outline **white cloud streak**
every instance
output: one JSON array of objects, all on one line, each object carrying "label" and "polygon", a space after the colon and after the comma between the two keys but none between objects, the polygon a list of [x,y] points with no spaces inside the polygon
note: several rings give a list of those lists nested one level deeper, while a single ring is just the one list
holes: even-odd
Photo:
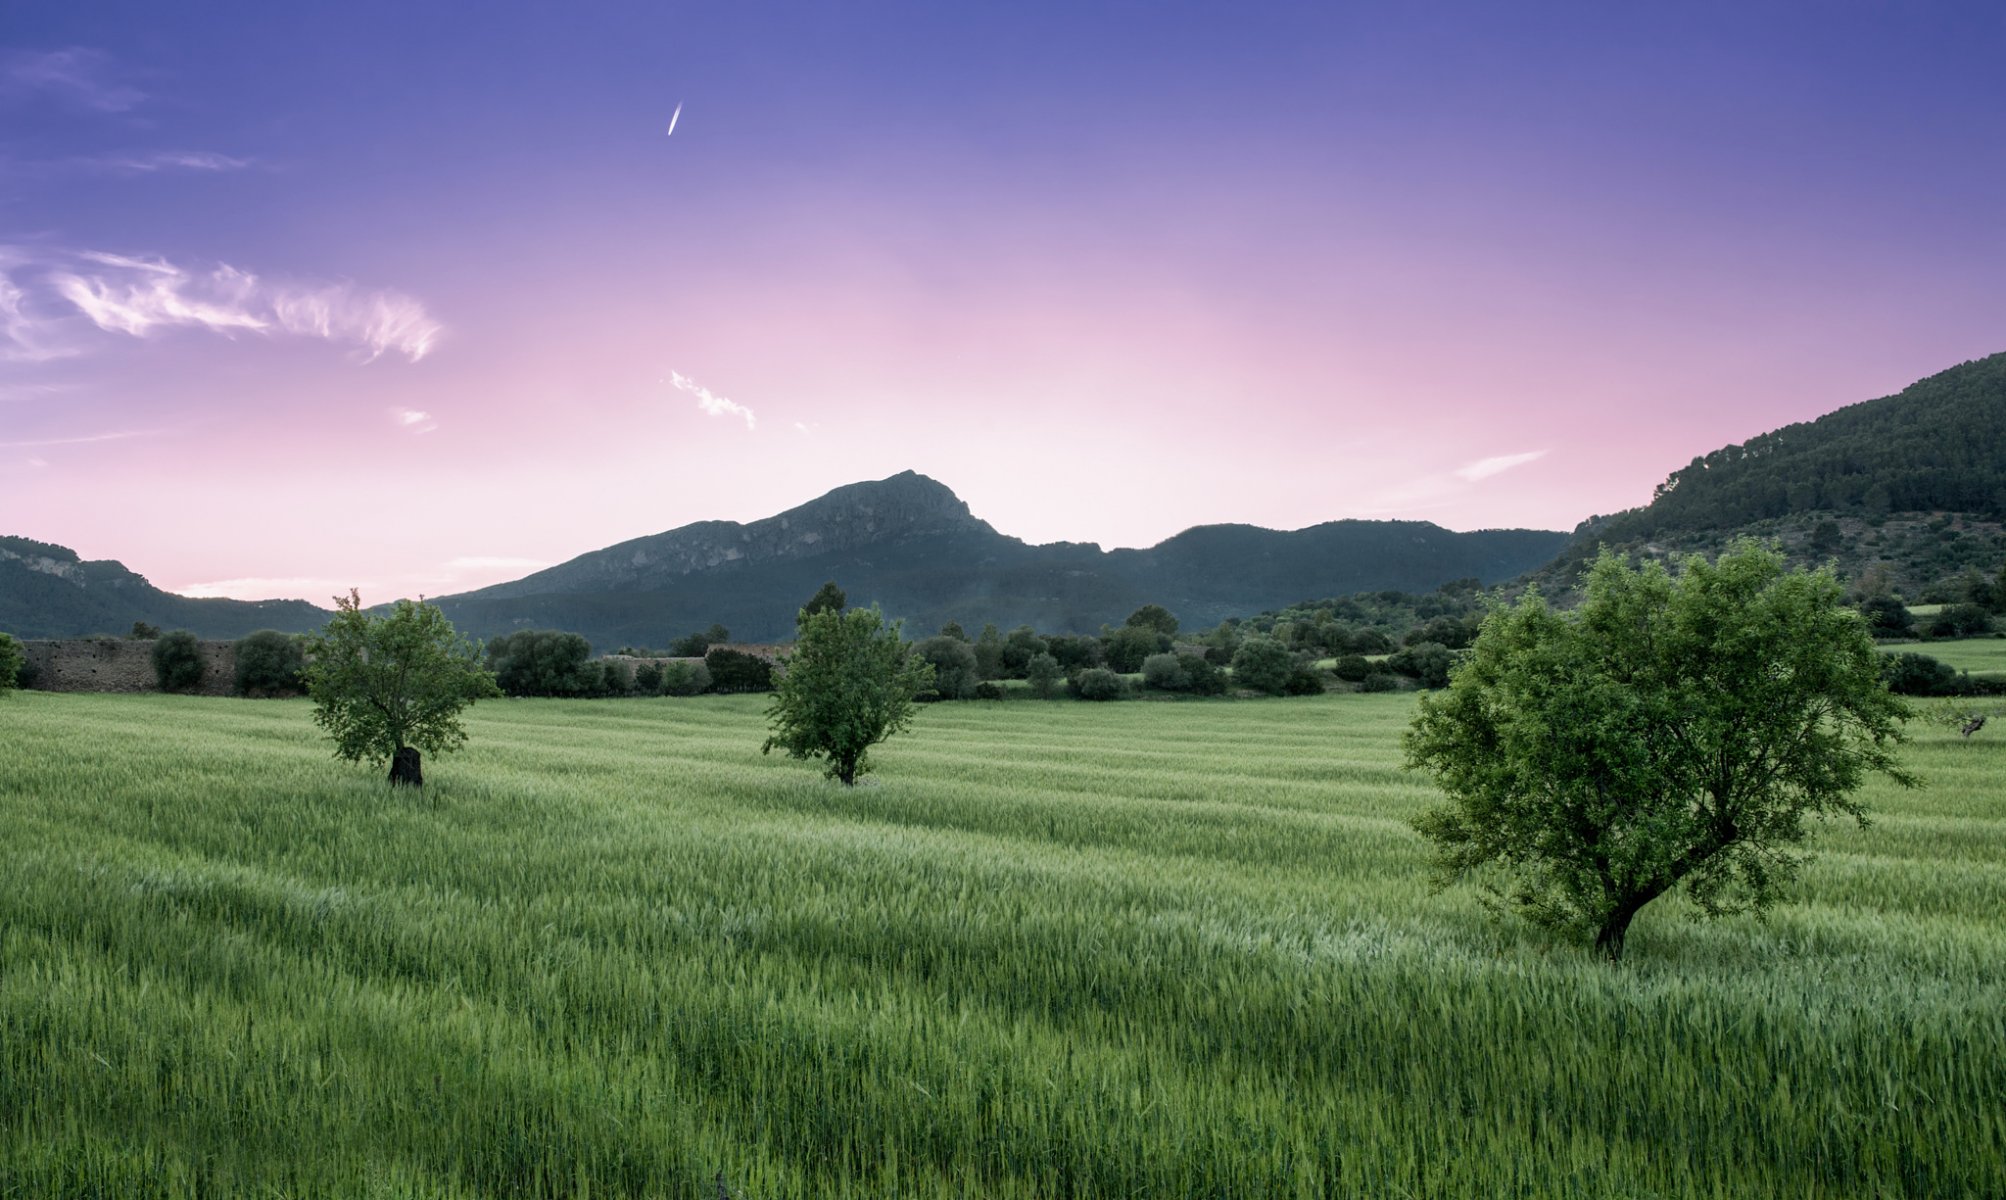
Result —
[{"label": "white cloud streak", "polygon": [[426,411],[392,407],[389,411],[393,419],[400,427],[417,434],[429,433],[438,428],[438,424],[431,414]]},{"label": "white cloud streak", "polygon": [[291,334],[359,345],[367,362],[393,351],[418,362],[432,350],[443,330],[419,301],[394,291],[360,289],[349,283],[317,284],[272,283],[224,263],[211,271],[192,271],[158,258],[149,259],[99,252],[85,252],[75,257],[88,266],[49,272],[48,285],[101,329],[144,338],[161,329],[191,327],[229,335],[239,332]]},{"label": "white cloud streak", "polygon": [[54,320],[30,310],[30,296],[5,271],[15,260],[4,249],[0,249],[0,362],[27,364],[74,356],[77,351],[60,339]]},{"label": "white cloud streak", "polygon": [[156,436],[160,434],[160,430],[128,430],[92,435],[68,437],[0,442],[0,448],[31,448],[90,444]]},{"label": "white cloud streak", "polygon": [[49,169],[70,168],[83,171],[134,175],[181,171],[204,173],[222,173],[246,170],[256,165],[253,160],[209,151],[167,150],[94,156],[65,160],[50,164]]},{"label": "white cloud streak", "polygon": [[1537,460],[1545,456],[1550,451],[1543,449],[1536,451],[1489,457],[1475,461],[1457,469],[1454,473],[1460,478],[1470,482],[1477,482]]},{"label": "white cloud streak", "polygon": [[756,431],[756,417],[752,410],[731,400],[716,395],[706,388],[678,372],[672,371],[673,387],[696,396],[697,407],[712,417],[729,416],[743,417],[748,431]]},{"label": "white cloud streak", "polygon": [[100,51],[80,46],[51,51],[13,51],[0,53],[0,90],[18,93],[39,93],[54,96],[78,107],[105,113],[123,113],[146,101],[145,92],[114,81],[109,56]]}]

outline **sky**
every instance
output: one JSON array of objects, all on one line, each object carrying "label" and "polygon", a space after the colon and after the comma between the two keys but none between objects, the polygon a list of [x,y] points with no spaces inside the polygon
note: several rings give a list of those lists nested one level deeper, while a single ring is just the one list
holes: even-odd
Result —
[{"label": "sky", "polygon": [[1443,4],[922,3],[169,5],[108,2],[11,4],[0,28],[0,530],[119,560],[171,591],[242,598],[448,595],[697,519],[757,520],[845,483],[916,469],[945,483],[1004,534],[1144,547],[1196,524],[1233,521],[1290,529],[1345,517],[1426,519],[1451,528],[1556,527],[1647,502],[1656,483],[1699,453],[1899,388],[2006,343],[2006,8],[1995,3]]}]

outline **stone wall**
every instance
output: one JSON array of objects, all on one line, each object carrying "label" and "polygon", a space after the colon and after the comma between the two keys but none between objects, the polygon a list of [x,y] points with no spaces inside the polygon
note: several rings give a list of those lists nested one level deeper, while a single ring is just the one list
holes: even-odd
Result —
[{"label": "stone wall", "polygon": [[[153,640],[98,638],[24,640],[21,644],[29,664],[35,670],[34,689],[43,691],[133,693],[158,691],[152,659]],[[197,695],[233,695],[235,672],[234,643],[227,641],[202,641],[197,643],[204,663],[204,673]]]}]

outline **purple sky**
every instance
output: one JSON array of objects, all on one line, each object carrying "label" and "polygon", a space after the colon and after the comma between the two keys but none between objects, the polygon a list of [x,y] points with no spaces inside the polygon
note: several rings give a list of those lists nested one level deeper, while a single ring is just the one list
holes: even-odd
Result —
[{"label": "purple sky", "polygon": [[1421,517],[1455,528],[1572,525],[1636,503],[1692,456],[2006,347],[2006,9],[1990,4],[1450,5],[881,4],[168,6],[149,1],[11,9],[0,31],[0,529],[120,559],[169,589],[246,597],[447,594],[694,519],[763,517],[839,484],[913,468],[942,480],[1006,534],[1146,546],[1195,523],[1238,520],[1287,529],[1341,517]]}]

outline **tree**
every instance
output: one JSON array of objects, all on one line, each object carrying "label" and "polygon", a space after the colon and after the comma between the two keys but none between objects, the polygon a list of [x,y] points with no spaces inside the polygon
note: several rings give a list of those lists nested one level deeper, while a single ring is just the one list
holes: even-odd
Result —
[{"label": "tree", "polygon": [[1145,660],[1151,655],[1170,650],[1171,639],[1150,625],[1126,625],[1108,632],[1103,641],[1103,650],[1107,666],[1118,673],[1131,673],[1140,671]]},{"label": "tree", "polygon": [[949,620],[940,627],[939,636],[949,637],[966,642],[970,640],[961,625],[957,621]]},{"label": "tree", "polygon": [[1436,642],[1423,642],[1405,647],[1386,660],[1386,666],[1395,673],[1415,679],[1423,688],[1435,689],[1447,686],[1457,656],[1448,647]]},{"label": "tree", "polygon": [[972,697],[979,682],[976,657],[973,647],[965,641],[944,634],[922,640],[913,647],[913,654],[931,665],[933,672],[933,691],[940,700],[960,700]]},{"label": "tree", "polygon": [[843,590],[838,587],[835,581],[831,580],[824,583],[803,607],[802,612],[808,614],[814,614],[827,611],[842,611],[847,605],[847,599]]},{"label": "tree", "polygon": [[827,759],[826,774],[850,787],[868,768],[868,749],[909,726],[916,695],[933,684],[933,667],[909,652],[896,623],[887,625],[877,607],[846,611],[826,610],[799,615],[795,650],[783,660],[784,671],[767,714],[773,726],[761,753],[780,748],[796,759]]},{"label": "tree", "polygon": [[1051,653],[1042,653],[1034,656],[1026,666],[1026,678],[1034,695],[1041,699],[1050,699],[1057,691],[1064,679],[1063,671],[1057,659]]},{"label": "tree", "polygon": [[1707,915],[1767,907],[1803,861],[1789,850],[1805,838],[1804,815],[1866,817],[1852,795],[1871,771],[1914,785],[1894,756],[1908,708],[1883,686],[1879,657],[1859,615],[1845,608],[1831,570],[1790,572],[1777,552],[1743,541],[1713,563],[1694,555],[1675,578],[1657,563],[1638,571],[1604,551],[1586,575],[1586,598],[1574,613],[1554,614],[1535,593],[1491,613],[1447,691],[1424,697],[1405,742],[1409,766],[1430,772],[1447,793],[1448,803],[1421,815],[1415,825],[1434,846],[1438,886],[1469,879],[1485,886],[1492,904],[1559,931],[1588,935],[1611,961],[1620,960],[1631,921],[1656,896],[1681,887]]},{"label": "tree", "polygon": [[1914,618],[1905,604],[1897,597],[1887,594],[1875,594],[1862,600],[1859,606],[1870,632],[1877,637],[1895,638],[1911,636],[1914,632]]},{"label": "tree", "polygon": [[1031,657],[1048,651],[1048,644],[1030,625],[1022,625],[1012,631],[1004,641],[999,660],[1001,676],[1009,678],[1023,678]]},{"label": "tree", "polygon": [[0,697],[16,688],[26,662],[25,654],[20,643],[10,634],[0,632]]},{"label": "tree", "polygon": [[993,622],[985,625],[974,646],[978,673],[981,679],[989,680],[1000,677],[1003,645],[999,631]]},{"label": "tree", "polygon": [[486,663],[504,694],[517,697],[574,697],[591,695],[603,682],[603,674],[596,676],[590,666],[591,646],[581,634],[552,630],[520,630],[491,640],[486,647]]},{"label": "tree", "polygon": [[704,661],[690,662],[674,662],[663,664],[660,691],[662,695],[679,697],[696,696],[711,689],[712,681],[707,667]]},{"label": "tree", "polygon": [[421,751],[439,753],[459,748],[467,739],[458,714],[477,700],[502,695],[493,675],[481,665],[479,648],[461,638],[438,607],[400,599],[387,616],[374,617],[362,610],[357,592],[337,600],[337,613],[308,643],[307,686],[316,708],[315,720],[334,740],[338,759],[390,765],[390,783],[422,787]]},{"label": "tree", "polygon": [[1244,640],[1234,656],[1231,666],[1233,680],[1236,685],[1275,695],[1283,694],[1296,667],[1295,657],[1279,640],[1264,636],[1254,636]]},{"label": "tree", "polygon": [[654,696],[660,693],[663,680],[663,670],[661,664],[651,661],[643,661],[634,671],[634,690],[643,696]]},{"label": "tree", "polygon": [[151,657],[159,690],[170,693],[193,692],[201,683],[206,670],[197,639],[189,631],[177,630],[159,637],[152,648]]},{"label": "tree", "polygon": [[1177,654],[1167,652],[1150,655],[1144,659],[1141,670],[1145,687],[1165,691],[1182,691],[1187,689],[1191,679],[1180,662]]},{"label": "tree", "polygon": [[705,656],[703,662],[713,689],[721,693],[767,692],[773,685],[772,663],[757,654],[714,646]]},{"label": "tree", "polygon": [[235,690],[241,695],[249,697],[276,697],[297,695],[304,689],[303,674],[305,666],[303,641],[297,636],[271,630],[261,630],[245,636],[234,644],[235,672]]},{"label": "tree", "polygon": [[1163,606],[1155,604],[1147,604],[1132,612],[1124,623],[1125,627],[1146,628],[1161,634],[1166,638],[1174,638],[1179,626],[1177,619]]},{"label": "tree", "polygon": [[132,625],[127,635],[128,640],[152,640],[160,637],[160,631],[157,626],[152,625],[141,620],[135,620]]}]

